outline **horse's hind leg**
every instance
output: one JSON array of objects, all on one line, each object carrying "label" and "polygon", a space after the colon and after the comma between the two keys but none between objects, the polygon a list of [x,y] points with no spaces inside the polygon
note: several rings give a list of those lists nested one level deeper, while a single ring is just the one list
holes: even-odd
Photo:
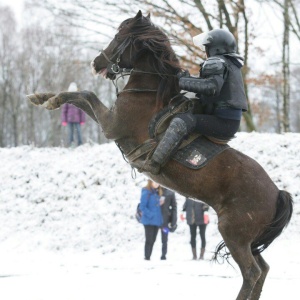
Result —
[{"label": "horse's hind leg", "polygon": [[270,268],[269,265],[268,265],[260,254],[259,254],[255,256],[255,259],[260,268],[262,272],[262,273],[257,282],[252,292],[251,299],[251,300],[255,300],[259,299],[265,280]]},{"label": "horse's hind leg", "polygon": [[253,256],[251,250],[250,244],[244,245],[238,245],[237,243],[231,244],[225,241],[227,247],[230,251],[231,255],[238,265],[241,271],[243,279],[243,283],[237,298],[235,300],[256,300],[256,298],[252,298],[251,294],[253,289],[261,275],[261,270]]},{"label": "horse's hind leg", "polygon": [[237,232],[237,228],[232,228],[232,223],[230,226],[226,226],[226,228],[219,223],[219,230],[223,237],[224,241],[232,256],[238,265],[241,271],[243,279],[243,283],[236,300],[256,300],[256,298],[252,298],[251,295],[253,289],[256,283],[260,277],[262,272],[251,251],[251,242],[245,240],[246,238],[242,230]]}]

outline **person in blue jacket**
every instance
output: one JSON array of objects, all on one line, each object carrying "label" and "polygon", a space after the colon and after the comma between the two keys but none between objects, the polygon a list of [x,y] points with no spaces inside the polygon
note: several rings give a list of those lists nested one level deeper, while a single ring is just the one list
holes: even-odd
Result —
[{"label": "person in blue jacket", "polygon": [[145,249],[144,247],[145,260],[150,260],[153,248],[158,232],[161,227],[163,223],[161,208],[163,201],[161,197],[163,193],[162,189],[159,184],[149,179],[146,186],[142,190],[140,202],[140,208],[142,213],[141,222],[144,226],[145,230]]},{"label": "person in blue jacket", "polygon": [[166,260],[166,256],[168,248],[168,240],[169,232],[175,232],[175,231],[177,227],[177,203],[176,199],[175,194],[173,191],[169,190],[166,188],[162,188],[163,193],[162,196],[163,197],[161,202],[163,202],[161,206],[161,207],[163,222],[161,229],[162,251],[161,260]]}]

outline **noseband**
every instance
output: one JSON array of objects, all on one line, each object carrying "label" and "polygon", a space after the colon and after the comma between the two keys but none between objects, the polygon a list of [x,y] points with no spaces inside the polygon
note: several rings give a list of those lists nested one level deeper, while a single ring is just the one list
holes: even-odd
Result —
[{"label": "noseband", "polygon": [[[129,45],[131,46],[130,51],[130,59],[131,61],[131,57],[133,42],[133,37],[132,35],[128,35],[124,40],[118,47],[116,52],[109,58],[103,49],[100,51],[101,53],[107,61],[108,63],[107,67],[108,73],[112,74],[113,75],[120,74],[122,71],[119,65],[120,59],[121,56]],[[117,56],[116,60],[114,63],[113,58]],[[127,71],[129,70],[127,69],[123,69]]]}]

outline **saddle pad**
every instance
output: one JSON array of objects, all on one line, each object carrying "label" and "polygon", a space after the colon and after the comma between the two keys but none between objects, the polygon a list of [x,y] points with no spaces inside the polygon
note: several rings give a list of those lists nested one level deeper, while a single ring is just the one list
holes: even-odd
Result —
[{"label": "saddle pad", "polygon": [[185,147],[177,151],[171,158],[187,167],[193,169],[199,169],[203,167],[214,157],[230,147],[229,145],[225,144],[217,144],[210,141],[204,136],[200,136]]}]

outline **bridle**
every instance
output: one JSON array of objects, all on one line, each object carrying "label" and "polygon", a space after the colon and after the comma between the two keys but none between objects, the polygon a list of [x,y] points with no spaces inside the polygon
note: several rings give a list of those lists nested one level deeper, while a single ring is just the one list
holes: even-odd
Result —
[{"label": "bridle", "polygon": [[[100,50],[100,55],[103,54],[104,58],[107,60],[108,64],[106,68],[108,73],[112,75],[112,81],[115,87],[117,96],[124,92],[157,92],[157,89],[140,89],[136,88],[128,89],[124,89],[120,92],[118,91],[118,87],[117,83],[120,78],[124,78],[124,76],[129,76],[133,73],[139,73],[157,75],[161,77],[167,76],[168,77],[177,77],[176,75],[170,74],[165,74],[157,72],[150,72],[136,69],[132,68],[121,68],[119,65],[121,56],[130,44],[130,65],[132,58],[132,49],[133,45],[134,37],[133,35],[128,35],[124,40],[117,48],[115,54],[113,48],[113,55],[109,58],[107,54],[105,53],[104,49]],[[113,59],[116,57],[115,62]]]},{"label": "bridle", "polygon": [[[108,62],[107,69],[108,73],[115,75],[119,74],[125,70],[128,72],[129,69],[124,69],[120,68],[119,64],[121,56],[130,44],[130,63],[131,61],[133,42],[134,36],[132,35],[128,35],[121,44],[117,47],[116,52],[114,50],[116,49],[113,49],[113,55],[109,58],[103,48],[100,52]],[[116,60],[114,62],[113,60],[116,56]]]}]

